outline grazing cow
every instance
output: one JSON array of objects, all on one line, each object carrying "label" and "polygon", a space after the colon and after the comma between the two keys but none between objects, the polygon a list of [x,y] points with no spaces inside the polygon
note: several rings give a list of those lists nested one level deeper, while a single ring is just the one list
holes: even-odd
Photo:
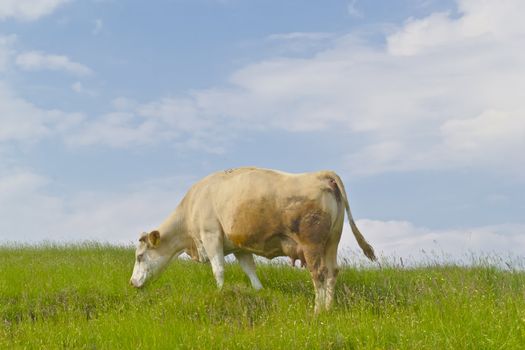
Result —
[{"label": "grazing cow", "polygon": [[358,229],[352,217],[343,183],[337,174],[330,171],[296,174],[257,168],[238,168],[212,174],[198,182],[190,189],[176,209],[156,230],[141,235],[136,252],[136,259],[130,283],[138,288],[164,268],[173,256],[185,251],[196,261],[205,261],[209,259],[217,285],[222,288],[224,280],[224,256],[233,253],[255,289],[263,288],[256,274],[253,253],[271,259],[278,256],[287,256],[305,263],[311,275],[315,290],[315,313],[329,308],[332,304],[337,273],[337,250],[342,232],[345,208],[355,238],[367,257],[375,261],[374,249],[366,241]]}]

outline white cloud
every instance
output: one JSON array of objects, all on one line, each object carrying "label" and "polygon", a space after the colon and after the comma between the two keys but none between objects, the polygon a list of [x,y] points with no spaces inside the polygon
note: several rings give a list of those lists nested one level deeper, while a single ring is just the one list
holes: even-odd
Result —
[{"label": "white cloud", "polygon": [[0,183],[0,198],[7,203],[11,200],[15,198],[23,198],[24,196],[31,195],[35,189],[46,185],[47,180],[41,176],[30,172],[17,172],[9,176],[2,177]]},{"label": "white cloud", "polygon": [[2,0],[0,3],[0,20],[4,20],[10,18],[31,21],[50,14],[60,6],[70,1],[68,0]]},{"label": "white cloud", "polygon": [[[56,136],[60,137],[77,126],[83,118],[82,114],[76,113],[67,113],[59,110],[47,109],[42,109],[16,94],[8,83],[4,80],[0,79],[0,147],[10,143],[35,143],[46,138]],[[9,67],[11,59],[15,51],[12,47],[17,38],[14,34],[7,36],[0,36],[0,72],[7,71]]]},{"label": "white cloud", "polygon": [[[475,117],[466,119],[452,119],[445,122],[441,127],[441,131],[444,142],[444,146],[451,154],[450,158],[463,163],[476,162],[491,165],[503,165],[507,162],[515,162],[519,164],[523,159],[522,151],[525,147],[525,109],[514,111],[510,110],[504,111],[488,110]],[[517,170],[522,171],[522,175],[525,175],[525,169],[519,167]]]},{"label": "white cloud", "polygon": [[[81,113],[69,113],[58,110],[49,110],[43,109],[16,95],[9,86],[0,81],[0,145],[12,143],[34,143],[57,136],[67,145],[73,147],[82,147],[95,145],[119,148],[130,148],[169,142],[172,147],[180,149],[196,149],[210,153],[223,153],[229,138],[222,136],[228,128],[231,135],[233,131],[228,123],[220,124],[220,118],[199,114],[198,107],[193,105],[193,100],[189,99],[167,98],[145,104],[139,104],[134,101],[121,97],[113,101],[115,111],[106,113],[94,118],[85,118]],[[75,93],[95,96],[96,92],[85,87],[81,82],[77,81],[70,86]]]},{"label": "white cloud", "polygon": [[[192,98],[164,98],[150,103],[139,105],[134,102],[124,98],[119,98],[112,102],[117,111],[104,114],[97,118],[84,123],[83,127],[66,137],[66,142],[72,146],[107,145],[112,147],[125,148],[158,144],[164,142],[170,143],[174,147],[188,149],[196,149],[210,153],[224,153],[224,145],[234,132],[231,124],[205,109],[200,108]],[[227,139],[223,135],[226,131],[230,134]]]},{"label": "white cloud", "polygon": [[63,71],[74,75],[81,76],[89,75],[92,73],[91,69],[82,64],[72,61],[67,56],[46,54],[38,51],[33,51],[20,54],[16,57],[16,65],[20,67],[21,69],[29,71],[50,70]]},{"label": "white cloud", "polygon": [[144,121],[137,119],[134,114],[126,112],[112,112],[103,115],[95,120],[86,121],[81,129],[66,136],[65,140],[67,144],[74,146],[103,145],[120,148],[132,146],[138,146],[155,143],[159,141],[157,131],[161,128],[153,121]]},{"label": "white cloud", "polygon": [[67,113],[56,110],[44,110],[17,96],[4,84],[0,80],[0,143],[13,142],[18,142],[33,143],[50,136],[56,135],[60,136],[71,130],[80,123],[83,118],[80,114],[74,113]]},{"label": "white cloud", "polygon": [[521,24],[520,13],[525,10],[525,3],[518,0],[505,0],[501,1],[489,0],[458,0],[458,9],[461,14],[460,18],[452,18],[449,13],[436,13],[422,19],[409,19],[400,30],[388,38],[388,44],[389,52],[396,55],[411,55],[427,53],[448,48],[459,48],[465,45],[470,45],[479,41],[486,43],[502,40],[507,41],[520,38],[525,32],[525,28]]}]

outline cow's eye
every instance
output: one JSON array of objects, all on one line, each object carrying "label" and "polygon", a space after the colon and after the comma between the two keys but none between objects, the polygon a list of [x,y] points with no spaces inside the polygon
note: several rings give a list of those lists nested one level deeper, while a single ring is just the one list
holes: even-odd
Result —
[{"label": "cow's eye", "polygon": [[141,262],[143,259],[143,254],[139,254],[137,257],[137,261]]}]

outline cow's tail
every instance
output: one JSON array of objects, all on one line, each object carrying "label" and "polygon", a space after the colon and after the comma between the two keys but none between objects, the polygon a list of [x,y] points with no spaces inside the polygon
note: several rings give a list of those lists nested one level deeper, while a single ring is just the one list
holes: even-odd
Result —
[{"label": "cow's tail", "polygon": [[333,176],[341,193],[342,199],[344,203],[350,226],[359,246],[360,246],[364,253],[370,260],[374,261],[377,259],[375,255],[373,247],[369,244],[359,230],[352,216],[350,209],[349,203],[345,189],[342,181],[337,174],[333,173]]}]

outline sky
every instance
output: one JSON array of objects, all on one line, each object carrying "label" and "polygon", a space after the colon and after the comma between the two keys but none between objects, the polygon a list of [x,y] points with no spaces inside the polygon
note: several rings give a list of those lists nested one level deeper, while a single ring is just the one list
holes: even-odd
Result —
[{"label": "sky", "polygon": [[[297,172],[334,169],[345,181],[354,218],[366,238],[382,256],[421,259],[430,253],[453,258],[491,253],[518,258],[525,255],[525,28],[522,21],[525,5],[522,0],[332,0],[328,1],[220,0],[1,0],[0,5],[0,243],[92,240],[126,244],[136,241],[139,233],[156,227],[172,212],[190,185],[212,172],[247,165]],[[346,226],[340,247],[357,253],[357,244]]]}]

